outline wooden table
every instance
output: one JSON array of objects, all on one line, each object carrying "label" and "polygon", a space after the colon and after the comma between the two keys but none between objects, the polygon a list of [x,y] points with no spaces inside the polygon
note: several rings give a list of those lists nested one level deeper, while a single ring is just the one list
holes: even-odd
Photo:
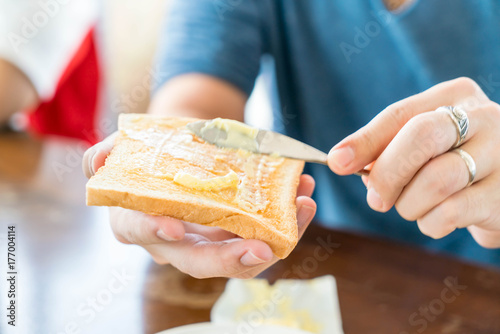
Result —
[{"label": "wooden table", "polygon": [[[5,304],[1,304],[0,333],[58,334],[68,333],[153,333],[176,326],[209,320],[210,307],[224,289],[225,279],[195,280],[168,266],[157,266],[140,247],[122,245],[113,238],[107,220],[107,210],[102,208],[87,208],[84,204],[84,180],[79,161],[84,149],[83,145],[69,141],[49,140],[44,143],[25,135],[0,134],[0,235],[5,235],[7,226],[16,225],[16,243],[18,279],[17,326],[14,332],[6,325]],[[500,272],[492,269],[465,264],[453,259],[435,255],[399,244],[325,229],[315,226],[310,228],[297,248],[288,259],[277,264],[262,275],[272,281],[284,277],[309,278],[329,274],[336,276],[345,333],[500,333]],[[0,239],[0,266],[1,270],[0,301],[6,303],[5,260],[6,256],[5,239]]]}]

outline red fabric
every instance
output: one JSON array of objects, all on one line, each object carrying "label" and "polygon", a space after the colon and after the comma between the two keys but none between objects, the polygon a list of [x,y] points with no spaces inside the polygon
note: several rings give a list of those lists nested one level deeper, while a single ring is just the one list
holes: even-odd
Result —
[{"label": "red fabric", "polygon": [[100,75],[94,35],[94,28],[88,34],[67,67],[58,83],[55,94],[51,100],[42,102],[29,116],[30,130],[42,135],[49,134],[81,139],[93,145],[102,138],[96,133],[95,125],[97,114],[97,109]]}]

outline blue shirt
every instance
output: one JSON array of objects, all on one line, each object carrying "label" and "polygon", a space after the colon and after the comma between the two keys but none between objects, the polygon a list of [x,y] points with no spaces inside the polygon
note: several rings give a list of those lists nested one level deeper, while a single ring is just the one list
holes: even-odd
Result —
[{"label": "blue shirt", "polygon": [[[335,144],[364,125],[388,105],[447,80],[465,75],[477,81],[492,101],[500,102],[500,0],[417,0],[399,13],[387,12],[382,0],[175,0],[172,5],[161,38],[158,62],[163,82],[177,75],[190,72],[204,73],[225,79],[250,95],[264,55],[273,58],[274,124],[276,129],[327,152]],[[357,176],[337,176],[324,166],[308,165],[305,169],[318,181],[314,197],[318,205],[317,218],[326,225],[341,229],[379,235],[423,246],[432,251],[442,251],[474,261],[500,265],[500,250],[486,250],[477,245],[465,228],[439,240],[434,240],[419,232],[416,223],[403,220],[394,209],[384,214],[372,211],[366,203],[366,189]]]}]

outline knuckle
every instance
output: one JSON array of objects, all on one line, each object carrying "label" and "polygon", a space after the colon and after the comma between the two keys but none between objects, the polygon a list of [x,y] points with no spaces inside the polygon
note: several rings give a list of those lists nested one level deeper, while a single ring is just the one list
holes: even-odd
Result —
[{"label": "knuckle", "polygon": [[130,244],[140,244],[140,238],[136,235],[135,231],[133,231],[128,229],[126,230],[125,230],[120,233],[119,234]]},{"label": "knuckle", "polygon": [[114,235],[117,241],[121,242],[119,243],[127,244],[131,244],[131,242],[121,234],[116,232],[113,232]]},{"label": "knuckle", "polygon": [[228,257],[230,256],[222,256],[221,259],[222,266],[221,275],[225,276],[226,277],[232,277],[236,275],[239,275],[243,270],[243,265],[238,261],[234,261],[236,260]]},{"label": "knuckle", "polygon": [[485,115],[489,121],[491,121],[490,125],[495,127],[496,128],[497,127],[499,122],[500,122],[500,105],[492,101],[489,101],[484,104],[484,109]]},{"label": "knuckle", "polygon": [[411,136],[416,139],[424,138],[428,138],[432,136],[435,128],[436,128],[436,122],[434,117],[430,117],[431,115],[427,113],[416,115],[416,116],[412,118],[407,122],[406,126],[410,132]]},{"label": "knuckle", "polygon": [[407,177],[405,172],[398,171],[386,170],[380,163],[370,172],[369,183],[369,187],[375,188],[380,197],[387,202],[389,197],[392,198],[397,190],[407,183]]},{"label": "knuckle", "polygon": [[497,221],[497,217],[495,217],[494,209],[491,199],[487,198],[485,193],[477,194],[470,192],[466,192],[465,200],[461,207],[462,215],[466,216],[470,216],[475,221],[479,222],[483,222],[488,225],[495,225]]},{"label": "knuckle", "polygon": [[[492,208],[491,205],[485,204],[483,199],[476,199],[477,203],[477,208],[478,212],[477,216],[478,216],[477,220],[481,222],[486,226],[490,227],[491,226],[498,226],[500,219],[500,211],[497,205]],[[500,234],[498,240],[500,243]],[[498,227],[493,229],[498,230]]]},{"label": "knuckle", "polygon": [[449,137],[443,126],[443,120],[447,122],[448,115],[441,115],[430,112],[420,114],[414,117],[408,122],[406,126],[408,133],[407,135],[413,138],[414,149],[415,151],[411,153],[415,156],[420,156],[426,160],[424,162],[444,152],[448,149],[448,143]]},{"label": "knuckle", "polygon": [[391,105],[387,108],[390,116],[393,119],[394,123],[401,127],[405,124],[412,118],[413,114],[413,110],[412,105],[408,99],[404,99],[395,103]]},{"label": "knuckle", "polygon": [[459,217],[458,212],[454,206],[449,204],[443,203],[441,206],[441,221],[447,225],[455,225]]},{"label": "knuckle", "polygon": [[487,107],[491,108],[491,113],[495,115],[496,116],[500,116],[500,104],[497,103],[492,101],[489,101],[486,103]]},{"label": "knuckle", "polygon": [[460,77],[451,81],[452,84],[457,87],[465,91],[476,91],[479,87],[479,85],[472,79],[468,77]]},{"label": "knuckle", "polygon": [[203,267],[195,264],[197,263],[189,256],[186,258],[172,257],[170,264],[178,270],[183,273],[197,279],[202,279],[211,278],[217,276],[223,276],[221,275],[214,275],[212,271],[208,271]]},{"label": "knuckle", "polygon": [[376,144],[374,140],[375,137],[373,131],[370,127],[365,127],[360,131],[359,132],[357,138],[356,137],[354,141],[356,145],[357,144],[364,146],[368,151],[372,151],[376,149]]},{"label": "knuckle", "polygon": [[443,141],[442,124],[439,124],[440,119],[435,117],[435,115],[431,113],[424,113],[414,117],[404,126],[405,136],[408,136],[412,142],[412,151],[407,153],[409,158],[419,167],[440,152],[440,146]]},{"label": "knuckle", "polygon": [[[449,173],[448,175],[445,173],[436,173],[430,187],[436,192],[440,199],[441,198],[445,198],[449,196],[453,191],[456,183],[450,180],[451,175],[456,173]],[[432,185],[433,183],[434,185],[433,187]]]},{"label": "knuckle", "polygon": [[234,257],[232,253],[227,251],[225,251],[225,247],[223,245],[222,247],[218,249],[218,256],[219,260],[223,265],[227,265],[231,263],[234,263]]},{"label": "knuckle", "polygon": [[436,160],[431,160],[431,162],[424,167],[423,172],[426,175],[422,178],[427,181],[425,188],[430,192],[435,192],[440,199],[444,199],[454,193],[458,184],[462,184],[465,179],[464,171],[462,171],[463,166],[460,164],[443,164]]},{"label": "knuckle", "polygon": [[119,220],[113,217],[115,216],[111,215],[110,224],[114,236],[120,243],[127,244],[132,244],[132,242],[127,238],[128,237],[121,232],[123,232],[119,227]]},{"label": "knuckle", "polygon": [[238,258],[234,256],[233,252],[227,250],[223,245],[218,251],[217,258],[219,265],[220,271],[217,276],[231,277],[235,276],[243,272],[246,268],[241,263]]}]

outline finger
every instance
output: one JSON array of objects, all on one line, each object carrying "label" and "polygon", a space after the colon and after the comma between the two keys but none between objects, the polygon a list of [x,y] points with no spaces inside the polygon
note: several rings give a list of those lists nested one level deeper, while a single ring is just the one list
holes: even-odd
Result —
[{"label": "finger", "polygon": [[441,238],[447,235],[456,229],[476,225],[483,228],[493,230],[498,230],[499,219],[498,214],[497,204],[500,200],[500,194],[497,190],[500,181],[498,176],[490,176],[475,184],[453,195],[438,205],[417,221],[420,230],[425,234],[434,238]]},{"label": "finger", "polygon": [[485,248],[493,249],[500,248],[500,230],[488,230],[474,225],[468,227],[469,231],[478,244]]},{"label": "finger", "polygon": [[85,153],[82,160],[82,168],[85,175],[88,178],[92,177],[99,168],[104,165],[105,160],[113,148],[115,139],[118,133],[117,131],[102,141],[95,145],[89,148]]},{"label": "finger", "polygon": [[300,180],[299,185],[297,191],[297,196],[304,196],[311,197],[313,193],[315,186],[315,182],[312,176],[311,176],[307,174],[304,174],[300,176]]},{"label": "finger", "polygon": [[450,105],[456,105],[467,101],[463,101],[463,97],[473,97],[478,101],[475,105],[487,101],[487,97],[473,80],[466,78],[460,78],[439,84],[423,92],[390,105],[365,126],[339,143],[330,151],[328,159],[329,167],[336,173],[342,175],[353,174],[378,158],[378,157],[401,129],[410,119],[419,114],[436,109],[441,106]]},{"label": "finger", "polygon": [[[301,224],[303,225],[307,220],[307,224],[309,224],[308,217],[310,215],[314,216],[316,208],[315,202],[309,198],[312,194],[314,189],[315,183],[314,179],[309,175],[305,174],[300,176],[300,182],[297,191],[297,196],[296,207],[298,208],[297,212],[301,217],[305,217],[305,219],[298,219],[299,233]],[[221,241],[238,237],[236,234],[223,230],[219,228],[184,222],[185,233],[194,233],[202,235],[212,241]],[[304,206],[303,211],[298,209]]]},{"label": "finger", "polygon": [[185,231],[185,233],[189,233],[202,235],[211,241],[222,241],[224,240],[238,238],[236,234],[229,232],[217,227],[206,226],[198,224],[186,222],[183,222]]},{"label": "finger", "polygon": [[[160,242],[156,233],[160,229],[161,238],[168,241],[181,239],[184,233],[195,233],[203,235],[210,240],[217,241],[235,237],[236,235],[218,228],[210,227],[184,222],[168,217],[151,216],[135,211],[118,208],[111,208],[112,212],[112,217],[111,222],[113,230],[118,239],[123,242],[145,245],[152,244]],[[314,201],[307,197],[302,196],[298,201],[299,205],[304,207],[301,216],[307,218],[298,221],[309,223],[308,218],[309,215],[314,216],[316,206]],[[301,179],[303,181],[299,191],[301,193],[311,194],[314,187],[314,180],[309,175],[304,175]],[[145,223],[138,223],[135,221],[145,221]]]},{"label": "finger", "polygon": [[162,243],[166,241],[173,241],[182,239],[184,236],[184,226],[182,221],[170,217],[149,215],[141,212],[120,208],[110,208],[110,220],[112,229],[117,239],[123,243],[143,245]]},{"label": "finger", "polygon": [[[258,250],[254,250],[245,257],[239,258],[244,267],[233,267],[233,273],[227,270],[223,271],[223,274],[219,273],[215,276],[221,276],[245,278],[249,278],[254,277],[275,263],[280,260],[273,254],[271,259],[263,261]],[[316,204],[312,199],[306,196],[299,196],[296,201],[297,211],[298,231],[299,239],[301,238],[314,216],[316,209]],[[165,263],[173,260],[166,260],[167,256],[160,256],[152,254],[158,263]],[[195,276],[203,275],[200,273],[192,273],[189,268],[185,268],[186,272]],[[159,245],[148,246],[148,251],[155,251],[154,247],[159,249]],[[311,185],[311,180],[306,177],[306,181]],[[309,186],[307,193],[313,193]],[[164,247],[162,247],[162,252],[166,251]],[[216,233],[213,229],[210,233]],[[211,238],[214,238],[213,234],[211,234]],[[254,252],[258,254],[258,256],[254,255]],[[234,242],[239,239],[233,239]],[[200,276],[204,278],[209,276]],[[223,232],[230,233],[225,231],[220,230]],[[204,275],[209,275],[205,273]]]},{"label": "finger", "polygon": [[[298,233],[299,241],[307,228],[311,222],[315,214],[316,210],[316,204],[311,198],[304,196],[299,196],[296,201],[297,209]],[[270,261],[260,265],[258,265],[249,271],[245,272],[244,274],[247,278],[256,276],[280,260],[280,259],[273,254],[273,259]]]},{"label": "finger", "polygon": [[[308,191],[297,191],[300,193],[309,194],[306,196],[301,196],[297,197],[296,202],[297,212],[298,234],[298,239],[300,240],[310,223],[311,223],[316,211],[316,203],[309,197],[312,193],[313,189],[310,187],[306,187]],[[263,271],[274,264],[280,260],[279,258],[274,255],[272,260],[263,264],[257,266],[251,270],[245,273],[246,276],[251,277],[255,277]],[[314,188],[314,180],[308,175],[302,175],[306,178],[303,183],[307,183]]]},{"label": "finger", "polygon": [[186,234],[183,240],[159,245],[149,245],[144,248],[154,255],[156,260],[169,262],[180,270],[196,278],[223,277],[233,277],[246,278],[250,276],[247,272],[260,265],[273,260],[273,254],[269,246],[262,241],[254,240],[245,240],[239,239],[222,242],[211,242],[202,236],[194,234]]},{"label": "finger", "polygon": [[310,197],[304,196],[299,196],[296,201],[297,211],[298,236],[300,239],[311,222],[316,212],[316,203]]},{"label": "finger", "polygon": [[[443,111],[434,111],[415,116],[400,131],[377,159],[372,168],[369,178],[367,199],[370,206],[375,210],[384,212],[389,210],[394,204],[404,188],[413,178],[422,166],[431,159],[443,153],[447,152],[457,139],[457,131],[456,126],[447,113]],[[467,112],[470,121],[469,130],[465,142],[471,140],[481,128],[485,128],[481,116],[487,108],[483,106]]]},{"label": "finger", "polygon": [[[299,239],[300,239],[308,226],[311,222],[316,212],[316,202],[309,197],[305,196],[299,196],[296,200],[297,213],[298,233]],[[184,222],[185,233],[194,233],[202,235],[211,241],[225,241],[223,240],[238,238],[236,234],[214,227],[205,226],[186,222]],[[312,193],[310,187],[312,178],[306,178],[309,185],[304,193]]]},{"label": "finger", "polygon": [[[449,152],[433,159],[419,170],[415,176],[404,189],[401,194],[396,203],[396,209],[403,218],[412,221],[424,216],[427,212],[450,196],[465,188],[469,180],[469,171],[467,165],[457,152]],[[493,171],[495,163],[491,156],[491,141],[485,141],[480,138],[476,137],[461,148],[470,154],[476,163],[476,182],[483,179]]]},{"label": "finger", "polygon": [[[220,238],[223,234],[228,232],[203,226],[194,226],[195,224],[184,223],[187,231],[203,232],[207,235],[186,234],[184,240],[160,245],[145,245],[146,249],[158,263],[171,263],[181,270],[195,277],[202,278],[219,276],[245,278],[254,277],[279,260],[272,252],[269,246],[262,241],[254,240],[232,239],[228,246],[228,241],[211,242],[205,237]],[[303,174],[297,193],[306,195],[299,195],[296,200],[299,239],[301,237],[314,216],[316,209],[316,204],[310,197],[314,188],[314,180],[308,175]],[[204,256],[200,258],[200,247]]]},{"label": "finger", "polygon": [[[316,203],[310,197],[304,196],[299,196],[296,201],[297,213],[297,218],[299,238],[300,238],[314,216],[316,211]],[[235,234],[216,227],[205,226],[187,222],[183,222],[185,230],[185,233],[193,233],[202,235],[211,241],[222,241],[224,240],[238,238],[239,236]]]},{"label": "finger", "polygon": [[[299,196],[296,201],[297,211],[298,233],[298,237],[300,241],[305,231],[309,225],[311,223],[316,211],[316,203],[310,197],[304,196]],[[273,255],[273,259],[269,262],[257,266],[244,274],[249,277],[254,277],[281,259]]]}]

